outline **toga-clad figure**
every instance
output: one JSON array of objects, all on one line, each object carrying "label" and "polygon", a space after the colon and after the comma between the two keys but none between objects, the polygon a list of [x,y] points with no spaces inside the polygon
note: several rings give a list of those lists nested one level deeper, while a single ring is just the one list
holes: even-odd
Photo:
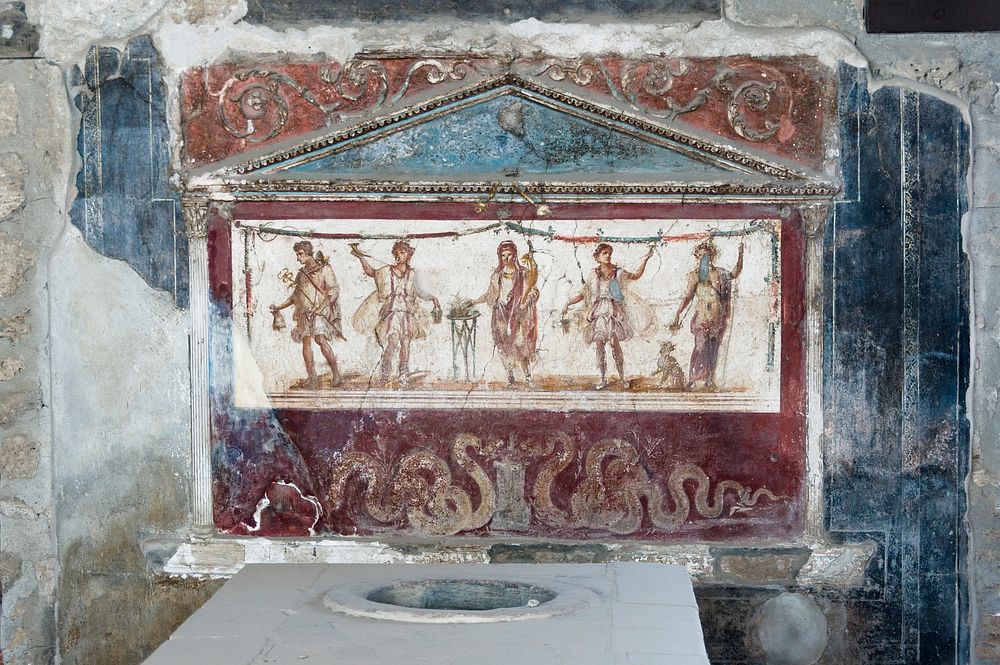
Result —
[{"label": "toga-clad figure", "polygon": [[519,265],[517,260],[518,250],[514,242],[506,239],[497,246],[497,268],[492,272],[487,290],[481,297],[471,300],[470,304],[486,303],[491,306],[491,332],[494,343],[508,377],[508,386],[515,385],[515,367],[521,369],[527,387],[532,387],[531,365],[536,355],[538,334],[537,327],[537,302],[539,293],[535,285],[537,278],[537,266],[529,254],[525,255],[525,265]]}]

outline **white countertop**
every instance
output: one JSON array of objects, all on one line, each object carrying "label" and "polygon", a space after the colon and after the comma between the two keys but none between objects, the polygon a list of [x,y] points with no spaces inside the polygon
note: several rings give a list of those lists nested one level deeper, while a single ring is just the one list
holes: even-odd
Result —
[{"label": "white countertop", "polygon": [[[708,665],[693,589],[686,568],[677,565],[619,562],[603,564],[262,564],[245,566],[145,661],[145,665],[389,665],[394,664],[487,665]],[[373,589],[397,582],[424,580],[433,578],[515,581],[545,587],[547,583],[573,601],[570,611],[521,620],[486,623],[418,623],[351,616],[331,610],[323,601],[331,589]]]}]

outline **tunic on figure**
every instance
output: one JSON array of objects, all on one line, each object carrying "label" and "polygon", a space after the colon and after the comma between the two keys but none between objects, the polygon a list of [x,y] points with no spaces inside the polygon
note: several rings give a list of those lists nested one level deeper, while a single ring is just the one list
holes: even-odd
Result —
[{"label": "tunic on figure", "polygon": [[312,269],[302,268],[297,272],[292,298],[294,309],[293,317],[296,324],[291,331],[292,340],[299,343],[306,337],[343,338],[342,332],[341,313],[339,302],[339,288],[332,269],[327,263],[317,263]]},{"label": "tunic on figure", "polygon": [[588,343],[607,342],[614,338],[625,342],[633,337],[635,329],[626,301],[625,293],[633,277],[631,273],[616,266],[611,276],[606,277],[599,267],[593,271],[587,281],[587,289],[589,293],[591,304],[587,317],[587,324],[585,328],[585,338]]},{"label": "tunic on figure", "polygon": [[[420,275],[411,267],[402,275],[398,275],[389,265],[375,269],[375,290],[364,300],[353,318],[356,329],[374,329],[376,340],[380,346],[385,347],[391,337],[395,335],[403,342],[426,337],[427,321],[427,314],[419,304],[419,299],[429,300],[433,297],[421,284]],[[370,325],[374,319],[374,326]]]}]

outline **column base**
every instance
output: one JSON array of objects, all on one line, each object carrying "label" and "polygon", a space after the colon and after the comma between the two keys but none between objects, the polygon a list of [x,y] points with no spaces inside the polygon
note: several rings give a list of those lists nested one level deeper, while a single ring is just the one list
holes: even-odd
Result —
[{"label": "column base", "polygon": [[216,536],[216,530],[214,525],[193,525],[189,530],[189,535],[193,543],[209,540]]}]

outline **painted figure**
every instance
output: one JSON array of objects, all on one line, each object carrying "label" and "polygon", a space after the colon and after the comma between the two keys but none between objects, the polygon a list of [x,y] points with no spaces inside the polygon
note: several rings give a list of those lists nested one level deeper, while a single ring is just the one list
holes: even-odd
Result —
[{"label": "painted figure", "polygon": [[731,312],[733,283],[741,274],[743,263],[744,243],[740,242],[737,262],[731,272],[714,265],[719,251],[710,238],[696,246],[693,253],[698,267],[689,273],[685,295],[675,314],[670,330],[674,333],[680,329],[682,316],[689,305],[695,300],[695,312],[691,320],[690,329],[694,336],[694,348],[692,352],[689,370],[688,388],[703,388],[714,389],[716,385],[716,371],[721,343],[726,331]]},{"label": "painted figure", "polygon": [[610,345],[617,372],[623,388],[627,389],[630,383],[625,379],[624,358],[621,342],[632,339],[638,326],[634,320],[627,300],[630,284],[641,278],[654,251],[652,245],[635,272],[630,272],[612,263],[613,248],[608,243],[599,243],[593,254],[597,264],[586,280],[583,290],[568,301],[562,311],[562,318],[566,320],[571,306],[584,300],[588,310],[585,329],[585,341],[595,344],[600,381],[596,387],[599,391],[609,385],[606,376],[606,345]]},{"label": "painted figure", "polygon": [[497,268],[492,272],[487,290],[483,295],[471,301],[470,304],[486,303],[491,306],[491,330],[494,343],[508,377],[508,385],[515,385],[515,367],[520,369],[528,386],[532,386],[530,366],[536,356],[537,340],[537,302],[539,294],[536,286],[538,274],[537,265],[530,253],[524,255],[519,266],[517,259],[518,250],[515,242],[507,240],[500,243],[497,248]]},{"label": "painted figure", "polygon": [[284,302],[269,307],[273,315],[290,306],[294,306],[293,318],[296,323],[291,331],[291,340],[302,343],[302,354],[307,373],[307,385],[311,390],[319,387],[315,367],[312,344],[316,343],[331,369],[332,386],[342,383],[337,361],[330,344],[332,338],[343,340],[338,284],[328,259],[319,251],[315,252],[310,241],[298,241],[293,246],[296,258],[301,266],[292,284],[292,293]]},{"label": "painted figure", "polygon": [[360,306],[354,318],[355,325],[360,328],[367,327],[367,321],[374,319],[373,330],[378,344],[383,350],[379,365],[381,384],[388,385],[393,361],[397,360],[397,376],[400,387],[407,387],[410,378],[409,361],[410,345],[412,340],[426,338],[426,314],[419,304],[419,300],[432,301],[435,320],[439,320],[441,311],[438,299],[426,290],[421,283],[420,275],[409,264],[415,249],[404,241],[396,241],[392,247],[393,264],[375,268],[370,265],[365,254],[360,251],[356,245],[352,245],[352,254],[357,257],[365,274],[375,281],[375,289]]}]

